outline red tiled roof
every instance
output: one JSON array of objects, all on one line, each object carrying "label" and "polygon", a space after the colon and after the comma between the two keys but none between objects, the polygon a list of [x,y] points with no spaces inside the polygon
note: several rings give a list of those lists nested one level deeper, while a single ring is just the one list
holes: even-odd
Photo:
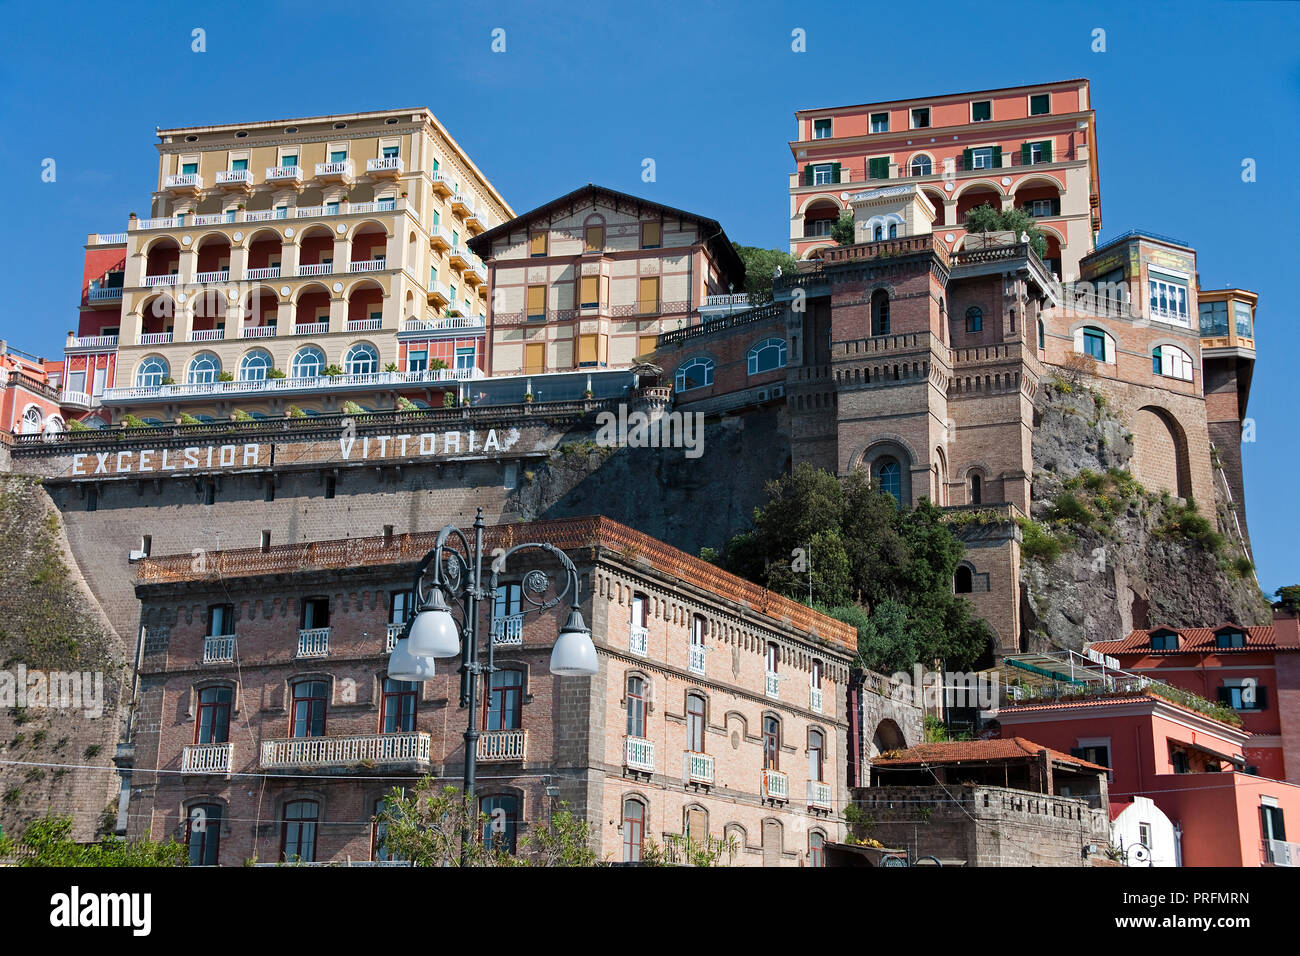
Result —
[{"label": "red tiled roof", "polygon": [[1044,749],[1052,760],[1067,763],[1085,769],[1107,772],[1108,768],[1053,750],[1021,737],[922,744],[905,750],[889,752],[872,760],[872,765],[901,766],[926,764],[930,765],[1023,759],[1037,756]]},{"label": "red tiled roof", "polygon": [[1151,692],[1100,693],[1086,696],[1073,695],[1052,699],[1035,699],[1024,702],[1008,702],[1000,706],[1000,713],[1010,713],[1083,707],[1100,707],[1118,704],[1146,702],[1166,705],[1223,725],[1233,730],[1242,731],[1241,727]]},{"label": "red tiled roof", "polygon": [[[1277,649],[1273,625],[1242,627],[1229,621],[1214,628],[1203,627],[1187,628],[1158,627],[1147,629],[1134,629],[1122,640],[1095,642],[1090,645],[1092,649],[1108,655],[1146,653],[1170,654],[1177,653],[1226,652]],[[1239,648],[1220,648],[1216,646],[1216,633],[1226,629],[1241,630],[1246,636],[1246,646]],[[1178,650],[1162,651],[1152,651],[1150,644],[1151,635],[1158,632],[1174,632],[1180,636]]]}]

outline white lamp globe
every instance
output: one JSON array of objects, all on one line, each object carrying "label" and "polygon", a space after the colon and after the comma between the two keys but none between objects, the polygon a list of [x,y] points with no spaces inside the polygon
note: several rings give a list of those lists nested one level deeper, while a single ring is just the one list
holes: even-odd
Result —
[{"label": "white lamp globe", "polygon": [[397,641],[389,659],[388,668],[388,677],[393,680],[417,682],[431,679],[435,672],[434,659],[425,657],[416,657],[409,651],[409,639],[402,638]]},{"label": "white lamp globe", "polygon": [[571,612],[554,646],[550,662],[550,673],[562,676],[589,676],[598,673],[596,651],[588,630],[576,606]]},{"label": "white lamp globe", "polygon": [[441,658],[453,658],[461,653],[459,632],[439,588],[435,588],[431,599],[426,607],[418,612],[409,630],[409,651],[414,657]]}]

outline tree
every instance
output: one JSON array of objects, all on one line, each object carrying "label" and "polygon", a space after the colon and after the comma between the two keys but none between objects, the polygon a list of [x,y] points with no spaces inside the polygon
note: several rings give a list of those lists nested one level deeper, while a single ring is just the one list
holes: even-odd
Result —
[{"label": "tree", "polygon": [[667,845],[661,846],[652,839],[647,839],[643,842],[640,862],[646,866],[660,866],[683,865],[702,867],[718,866],[724,855],[730,863],[739,848],[737,839],[733,836],[721,838],[709,834],[703,842],[697,842],[688,835],[670,835]]},{"label": "tree", "polygon": [[839,245],[853,245],[856,241],[856,235],[854,218],[851,213],[843,213],[832,227],[831,234],[832,239]]},{"label": "tree", "polygon": [[798,262],[796,258],[785,251],[732,244],[744,264],[746,272],[743,291],[748,294],[750,306],[765,305],[773,300],[772,283],[774,272],[779,266],[785,275],[796,271]]},{"label": "tree", "polygon": [[31,867],[182,867],[188,864],[188,852],[186,846],[173,839],[161,842],[153,842],[147,838],[129,842],[111,835],[103,837],[98,843],[84,844],[73,841],[71,834],[74,819],[70,816],[49,816],[32,821],[17,840],[0,835],[0,859],[17,855],[19,865]]},{"label": "tree", "polygon": [[[512,865],[514,861],[509,855],[484,844],[482,836],[490,818],[472,806],[463,792],[449,785],[438,789],[434,778],[425,776],[407,791],[395,786],[384,798],[382,811],[374,817],[381,831],[381,846],[392,855],[411,862],[413,866],[493,866]],[[462,859],[462,835],[467,832],[470,837]]]},{"label": "tree", "polygon": [[1300,585],[1281,586],[1275,591],[1275,595],[1277,602],[1294,612],[1300,612]]},{"label": "tree", "polygon": [[591,846],[591,823],[575,815],[567,809],[567,804],[562,802],[545,826],[535,826],[530,833],[521,838],[520,846],[529,853],[528,862],[532,865],[550,867],[584,867],[598,865],[599,861],[595,851]]},{"label": "tree", "polygon": [[987,203],[973,208],[967,212],[964,225],[967,231],[973,233],[983,233],[999,231],[1013,231],[1018,239],[1021,234],[1028,233],[1033,251],[1041,258],[1047,254],[1047,243],[1044,234],[1038,227],[1033,217],[1022,209],[1012,208],[1004,210],[996,209]]},{"label": "tree", "polygon": [[888,672],[942,659],[948,667],[963,668],[975,662],[990,646],[987,625],[971,616],[970,604],[953,593],[952,580],[965,548],[946,525],[943,511],[924,500],[914,509],[900,508],[893,496],[879,489],[862,469],[842,480],[803,462],[794,472],[767,484],[768,503],[754,512],[754,527],[728,541],[720,563],[727,569],[796,600],[808,602],[810,580],[815,607],[858,630],[858,666]]}]

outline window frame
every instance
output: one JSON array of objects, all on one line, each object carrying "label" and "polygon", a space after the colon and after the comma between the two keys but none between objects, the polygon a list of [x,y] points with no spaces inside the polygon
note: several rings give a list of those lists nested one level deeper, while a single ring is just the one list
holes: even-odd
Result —
[{"label": "window frame", "polygon": [[[230,685],[221,684],[198,688],[195,721],[194,744],[198,746],[222,744],[230,742],[230,719],[234,698],[234,690]],[[210,700],[203,699],[210,694],[217,699]]]},{"label": "window frame", "polygon": [[[289,738],[294,739],[305,739],[325,736],[327,731],[329,697],[330,693],[329,682],[319,678],[305,678],[294,681],[290,686],[290,717]],[[318,696],[314,691],[309,695],[299,696],[298,688],[305,686],[314,689],[317,685],[324,690]],[[307,733],[299,733],[299,728],[306,729]],[[315,733],[310,732],[318,727],[319,731]],[[300,710],[300,704],[306,706]]]},{"label": "window frame", "polygon": [[381,703],[379,719],[379,727],[382,734],[415,732],[418,718],[419,682],[400,681],[384,676],[381,686]]},{"label": "window frame", "polygon": [[[628,674],[624,682],[625,702],[625,707],[627,715],[627,736],[638,739],[646,739],[647,691],[648,680],[640,674]],[[633,733],[634,729],[639,729],[641,733]],[[635,681],[638,687],[632,687]]]},{"label": "window frame", "polygon": [[523,667],[512,665],[499,668],[488,677],[483,704],[483,728],[485,732],[514,731],[522,729],[523,708],[527,682],[526,672]]},{"label": "window frame", "polygon": [[[281,812],[281,825],[280,858],[281,862],[291,862],[288,855],[290,826],[296,827],[297,836],[294,842],[299,851],[303,849],[303,832],[310,832],[309,855],[305,856],[300,852],[295,853],[294,857],[297,862],[315,862],[320,821],[320,804],[316,799],[301,798],[285,802]],[[312,816],[298,816],[290,817],[290,809],[297,807],[311,807]]]},{"label": "window frame", "polygon": [[[219,866],[221,827],[224,807],[217,803],[195,803],[186,808],[186,837],[185,842],[189,859],[189,866]],[[197,834],[199,838],[198,851],[199,861],[195,861],[196,851],[194,840],[196,834],[193,828],[195,820],[194,815],[195,810],[202,810],[204,819],[203,830]],[[211,860],[205,863],[203,858],[209,855],[209,843],[211,847]]]}]

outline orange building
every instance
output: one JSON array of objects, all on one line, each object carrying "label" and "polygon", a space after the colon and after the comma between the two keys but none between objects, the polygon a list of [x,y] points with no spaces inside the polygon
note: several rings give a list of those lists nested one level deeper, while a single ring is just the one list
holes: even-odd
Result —
[{"label": "orange building", "polygon": [[59,386],[64,363],[60,361],[52,362],[11,347],[0,339],[0,431],[11,434],[54,434],[66,429],[59,402]]}]

